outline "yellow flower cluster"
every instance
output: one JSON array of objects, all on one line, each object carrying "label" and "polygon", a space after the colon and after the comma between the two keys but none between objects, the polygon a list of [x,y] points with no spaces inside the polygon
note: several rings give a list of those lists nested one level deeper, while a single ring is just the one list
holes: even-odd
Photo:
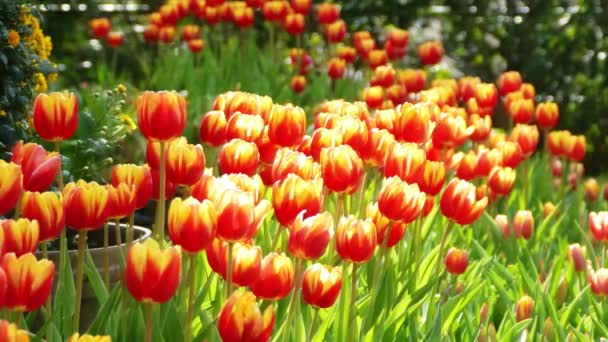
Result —
[{"label": "yellow flower cluster", "polygon": [[34,84],[34,88],[36,92],[41,93],[45,92],[48,88],[47,80],[46,79],[43,73],[35,73],[33,76]]},{"label": "yellow flower cluster", "polygon": [[52,44],[50,36],[45,36],[43,32],[40,27],[38,19],[29,12],[29,8],[25,7],[24,8],[20,17],[20,21],[25,25],[30,27],[32,32],[25,40],[26,43],[30,49],[38,55],[39,55],[42,60],[47,60],[50,56],[52,49]]},{"label": "yellow flower cluster", "polygon": [[3,117],[7,115],[7,112],[5,110],[1,109],[0,110],[0,117]]},{"label": "yellow flower cluster", "polygon": [[124,123],[127,128],[128,128],[129,132],[133,131],[137,129],[137,127],[132,118],[127,114],[123,114],[125,113],[119,115],[120,120]]}]

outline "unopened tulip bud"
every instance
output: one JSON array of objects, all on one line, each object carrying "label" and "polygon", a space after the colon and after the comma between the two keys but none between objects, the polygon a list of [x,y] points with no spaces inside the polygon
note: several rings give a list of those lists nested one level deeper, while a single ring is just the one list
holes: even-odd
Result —
[{"label": "unopened tulip bud", "polygon": [[531,316],[534,306],[534,300],[530,297],[526,295],[525,295],[517,302],[516,307],[516,314],[517,322],[520,322],[527,319]]},{"label": "unopened tulip bud", "polygon": [[553,214],[556,208],[554,204],[551,202],[546,202],[543,206],[543,216],[545,219],[550,216],[549,215]]},{"label": "unopened tulip bud", "polygon": [[557,307],[561,307],[561,306],[565,301],[568,294],[568,283],[566,279],[562,278],[559,283],[555,299],[555,304],[556,302]]},{"label": "unopened tulip bud", "polygon": [[516,238],[520,238],[529,239],[533,233],[534,227],[534,219],[531,212],[528,210],[520,210],[516,212],[513,221],[513,226]]},{"label": "unopened tulip bud", "polygon": [[506,238],[507,237],[511,236],[511,231],[507,215],[499,214],[495,216],[495,222],[499,229],[503,234]]},{"label": "unopened tulip bud", "polygon": [[547,318],[544,323],[543,328],[543,337],[544,337],[546,341],[552,341],[554,338],[554,326],[551,317],[547,317]]},{"label": "unopened tulip bud", "polygon": [[489,312],[489,308],[488,304],[484,302],[481,308],[479,313],[480,321],[481,324],[485,324],[485,322],[487,322]]},{"label": "unopened tulip bud", "polygon": [[585,270],[586,266],[586,260],[585,255],[587,250],[579,244],[576,243],[569,246],[569,258],[572,262],[574,266],[576,272],[580,272]]},{"label": "unopened tulip bud", "polygon": [[468,265],[468,252],[457,248],[450,248],[447,253],[445,260],[445,265],[448,272],[455,275],[463,274],[466,270]]}]

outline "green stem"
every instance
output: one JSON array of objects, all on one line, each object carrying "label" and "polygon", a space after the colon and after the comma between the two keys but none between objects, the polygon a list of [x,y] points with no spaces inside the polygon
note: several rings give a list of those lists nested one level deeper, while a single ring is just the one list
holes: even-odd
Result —
[{"label": "green stem", "polygon": [[[282,336],[282,341],[284,342],[288,340],[289,336],[289,332],[288,328],[292,327],[291,323],[292,317],[296,308],[297,304],[298,292],[300,287],[301,279],[300,271],[301,265],[301,260],[296,258],[295,265],[295,282],[291,292],[290,303],[288,308],[288,312]],[[296,324],[296,330],[298,325],[300,324]],[[295,336],[299,336],[298,334]]]},{"label": "green stem", "polygon": [[[343,194],[337,194],[335,216],[334,215],[335,227],[337,228],[340,219],[342,215],[344,196]],[[328,263],[329,265],[333,265],[333,260],[336,253],[335,244],[336,243],[332,243],[331,245],[330,243],[330,249],[328,253],[328,258],[329,256]]]},{"label": "green stem", "polygon": [[[57,181],[59,192],[63,192],[64,185],[62,169],[61,163],[59,163],[59,166],[57,176]],[[55,141],[54,144],[54,149],[59,155],[60,153],[60,141]]]},{"label": "green stem", "polygon": [[166,169],[165,150],[166,142],[161,140],[160,145],[160,171],[159,197],[156,210],[156,221],[154,227],[154,234],[157,241],[162,242],[164,239],[165,208],[165,198],[166,176]]},{"label": "green stem", "polygon": [[193,337],[192,330],[192,323],[194,315],[194,307],[195,277],[195,264],[196,254],[190,254],[190,259],[188,275],[188,284],[189,288],[188,303],[188,314],[186,324],[184,330],[186,335],[185,342],[191,342]]},{"label": "green stem", "polygon": [[128,228],[126,240],[127,240],[127,247],[129,247],[133,241],[134,237],[134,226],[135,214],[134,212],[129,216],[128,223],[129,224]]},{"label": "green stem", "polygon": [[103,230],[103,234],[104,234],[103,238],[104,248],[103,253],[104,275],[104,284],[107,290],[109,291],[110,281],[110,274],[109,267],[110,269],[109,250],[109,236],[108,223],[107,221],[104,225]]},{"label": "green stem", "polygon": [[[45,304],[46,314],[46,319],[48,323],[47,322],[46,341],[51,342],[52,342],[53,338],[52,330],[52,326],[50,322],[52,318],[52,294],[49,294],[49,295]],[[43,259],[47,259],[48,261],[48,249],[47,244],[48,243],[44,242],[41,245],[42,251],[42,255]]]},{"label": "green stem", "polygon": [[519,209],[523,209],[527,208],[528,199],[529,185],[529,174],[528,176],[529,170],[529,160],[530,156],[528,156],[528,157],[524,159],[522,168],[523,176],[523,188],[524,204],[524,208]]},{"label": "green stem", "polygon": [[82,295],[83,284],[84,266],[84,260],[86,244],[87,236],[87,231],[82,229],[79,233],[78,249],[76,289],[76,306],[73,321],[74,332],[79,332],[80,315]]},{"label": "green stem", "polygon": [[119,219],[115,219],[115,232],[116,246],[119,246],[119,248],[122,244],[121,225]]},{"label": "green stem", "polygon": [[357,263],[352,263],[351,286],[351,293],[349,313],[349,322],[350,326],[349,337],[353,338],[357,336],[356,311],[356,297],[357,289],[356,284],[357,280],[356,273],[358,267]]},{"label": "green stem", "polygon": [[152,323],[153,319],[152,315],[153,311],[153,304],[151,303],[146,303],[145,305],[144,303],[145,309],[145,329],[144,342],[151,342],[152,340]]},{"label": "green stem", "polygon": [[314,312],[312,320],[310,324],[310,329],[306,341],[309,342],[311,341],[313,337],[314,329],[318,316],[319,309],[314,309]]},{"label": "green stem", "polygon": [[[441,266],[442,258],[447,240],[450,233],[453,227],[454,223],[454,221],[450,220],[442,236],[437,257],[437,261],[435,265],[435,269],[434,273],[435,275],[439,275]],[[435,288],[435,292],[439,290],[440,282],[439,280],[436,287]]]},{"label": "green stem", "polygon": [[233,285],[232,282],[233,274],[232,276],[233,270],[232,264],[233,254],[233,243],[229,243],[228,246],[228,250],[227,271],[227,289],[226,298],[229,298],[232,293],[232,289]]}]

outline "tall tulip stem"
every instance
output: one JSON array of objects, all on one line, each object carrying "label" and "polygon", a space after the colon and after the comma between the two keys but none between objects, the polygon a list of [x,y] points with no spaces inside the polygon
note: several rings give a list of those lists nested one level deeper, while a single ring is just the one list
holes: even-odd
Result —
[{"label": "tall tulip stem", "polygon": [[109,291],[110,281],[110,274],[109,267],[110,269],[109,250],[109,230],[108,223],[107,221],[104,225],[103,230],[103,241],[104,245],[103,254],[104,276],[104,284],[107,290]]},{"label": "tall tulip stem", "polygon": [[154,234],[159,243],[164,240],[165,206],[165,198],[166,176],[166,167],[165,152],[166,142],[161,140],[160,145],[160,171],[159,197],[156,210],[156,221],[154,227]]},{"label": "tall tulip stem", "polygon": [[[52,302],[51,298],[52,296],[50,293],[45,304],[46,316],[47,321],[51,322],[50,321],[52,318]],[[46,341],[51,342],[52,342],[53,338],[52,331],[52,325],[48,323],[47,322]],[[41,245],[43,259],[47,259],[48,261],[48,250],[47,243],[43,242]]]},{"label": "tall tulip stem", "polygon": [[229,298],[232,293],[232,282],[233,274],[232,276],[233,270],[232,264],[233,254],[233,243],[229,243],[228,246],[228,250],[227,271],[227,291],[226,298]]},{"label": "tall tulip stem", "polygon": [[[59,192],[63,192],[64,185],[63,178],[62,168],[61,161],[59,164],[57,176],[57,183],[59,191]],[[60,153],[60,143],[59,141],[55,141],[54,144],[54,149],[59,155]]]},{"label": "tall tulip stem", "polygon": [[87,236],[87,232],[88,231],[84,230],[79,231],[78,252],[77,266],[76,293],[76,306],[73,321],[74,332],[79,332],[80,312],[81,308],[82,292],[83,286],[84,264],[84,259],[86,244]]},{"label": "tall tulip stem", "polygon": [[153,319],[152,315],[153,311],[153,304],[151,303],[146,303],[145,305],[144,303],[145,309],[145,327],[144,342],[151,342],[152,340],[152,323]]},{"label": "tall tulip stem", "polygon": [[193,337],[192,334],[192,323],[194,315],[194,307],[195,277],[195,268],[196,254],[190,254],[189,270],[188,271],[188,285],[189,289],[188,302],[188,314],[184,331],[186,335],[184,340],[187,342],[191,342]]},{"label": "tall tulip stem", "polygon": [[126,238],[127,249],[130,246],[134,239],[134,228],[135,214],[134,212],[130,214],[128,221],[128,228]]},{"label": "tall tulip stem", "polygon": [[[296,259],[295,264],[295,282],[291,292],[290,302],[282,336],[282,342],[288,341],[289,335],[288,329],[292,326],[291,322],[294,313],[300,305],[299,301],[296,301],[299,297],[298,293],[300,289],[302,280],[301,269],[302,262],[300,259]],[[296,328],[297,330],[300,324],[296,324]],[[300,334],[296,332],[296,337]]]},{"label": "tall tulip stem", "polygon": [[350,328],[349,335],[352,339],[357,335],[356,316],[356,302],[357,284],[356,286],[357,279],[356,274],[358,266],[357,263],[352,263],[351,286],[351,293],[349,313],[349,320]]},{"label": "tall tulip stem", "polygon": [[[447,241],[450,233],[454,225],[454,221],[450,220],[447,225],[445,230],[444,230],[440,244],[439,249],[437,256],[437,261],[435,265],[435,269],[434,274],[438,275],[440,271],[442,261],[445,247]],[[439,290],[440,282],[438,281],[436,288],[435,286],[435,291]]]},{"label": "tall tulip stem", "polygon": [[[335,222],[335,227],[337,227],[341,216],[342,216],[344,201],[344,195],[342,194],[337,194],[336,203],[335,214],[334,218]],[[328,252],[329,261],[328,263],[329,265],[333,265],[333,261],[336,250],[335,249],[335,245],[336,244],[332,243]]]},{"label": "tall tulip stem", "polygon": [[310,324],[309,332],[307,336],[307,342],[311,341],[313,337],[314,330],[316,322],[318,318],[318,315],[319,309],[315,308],[311,323]]}]

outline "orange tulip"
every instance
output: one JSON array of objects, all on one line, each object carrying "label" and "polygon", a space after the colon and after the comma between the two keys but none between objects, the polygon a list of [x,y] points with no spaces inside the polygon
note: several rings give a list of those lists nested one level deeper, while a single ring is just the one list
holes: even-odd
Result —
[{"label": "orange tulip", "polygon": [[342,268],[339,266],[333,267],[320,264],[313,264],[304,271],[302,286],[302,296],[305,302],[317,308],[329,308],[335,303],[342,287]]},{"label": "orange tulip", "polygon": [[461,179],[468,180],[474,179],[477,174],[476,168],[477,156],[474,151],[470,150],[465,154],[458,152],[454,157],[453,162],[457,162],[456,176]]},{"label": "orange tulip", "polygon": [[442,113],[436,123],[435,129],[433,130],[432,137],[433,146],[440,148],[454,148],[462,145],[470,135],[474,133],[475,127],[469,127],[463,117],[459,116],[453,116],[448,114]]},{"label": "orange tulip", "polygon": [[475,86],[481,82],[480,78],[478,77],[465,76],[458,80],[458,97],[461,101],[466,102],[470,99],[474,97],[474,92]]},{"label": "orange tulip", "polygon": [[342,41],[346,35],[347,29],[345,21],[340,19],[330,24],[325,25],[324,29],[327,40],[331,43],[338,43]]},{"label": "orange tulip", "polygon": [[187,45],[189,49],[192,53],[198,53],[202,51],[204,49],[205,45],[205,41],[202,39],[192,39],[187,42]]},{"label": "orange tulip", "polygon": [[386,95],[389,100],[396,105],[400,105],[406,102],[407,98],[407,90],[403,85],[397,84],[392,84],[386,91]]},{"label": "orange tulip", "polygon": [[135,204],[135,208],[138,209],[145,207],[152,197],[152,177],[150,167],[146,165],[139,166],[134,164],[118,164],[112,168],[111,182],[114,187],[117,187],[121,184],[125,184],[130,188],[134,188]]},{"label": "orange tulip", "polygon": [[283,21],[285,17],[288,13],[289,7],[289,3],[285,1],[276,0],[265,1],[262,7],[262,12],[265,20],[272,22],[279,22]]},{"label": "orange tulip", "polygon": [[395,141],[394,135],[390,133],[384,129],[380,129],[372,128],[369,132],[369,136],[367,150],[365,154],[366,162],[378,167],[383,166],[391,147]]},{"label": "orange tulip", "polygon": [[255,234],[256,228],[256,218],[254,198],[251,194],[244,192],[239,189],[225,186],[219,186],[213,188],[210,198],[214,204],[217,212],[217,236],[227,241],[232,242],[243,241]]},{"label": "orange tulip", "polygon": [[383,65],[377,67],[374,71],[374,75],[371,82],[373,85],[377,85],[386,88],[390,87],[394,83],[395,77],[395,70],[389,65]]},{"label": "orange tulip", "polygon": [[126,217],[132,214],[135,210],[136,200],[134,187],[130,187],[126,184],[122,183],[117,186],[109,185],[106,186],[108,194],[107,214],[109,219],[118,219]]},{"label": "orange tulip", "polygon": [[342,133],[343,144],[351,146],[356,151],[359,156],[363,155],[367,147],[369,136],[369,129],[367,125],[364,121],[353,115],[349,115],[345,116],[340,116],[336,123],[337,127]]},{"label": "orange tulip", "polygon": [[499,149],[502,155],[502,166],[507,166],[512,168],[516,168],[523,159],[524,158],[523,153],[521,146],[517,143],[507,141],[500,145]]},{"label": "orange tulip", "polygon": [[330,24],[338,20],[340,16],[340,8],[337,4],[331,3],[321,3],[317,8],[316,15],[318,20],[320,24]]},{"label": "orange tulip", "polygon": [[477,152],[476,176],[481,177],[485,177],[489,176],[490,172],[497,166],[501,166],[503,162],[503,157],[501,151],[497,149],[493,149],[489,150],[484,147],[480,147]]},{"label": "orange tulip", "polygon": [[599,196],[600,188],[599,182],[594,178],[589,178],[584,182],[583,186],[585,193],[586,198],[587,200],[592,202],[598,200]]},{"label": "orange tulip", "polygon": [[172,201],[169,208],[168,217],[168,229],[169,235],[174,244],[179,245],[187,252],[192,253],[196,253],[201,251],[207,247],[215,235],[217,220],[217,216],[214,205],[211,201],[207,200],[200,202],[192,197],[185,200],[177,198]]},{"label": "orange tulip", "polygon": [[19,141],[13,149],[12,153],[11,162],[20,165],[23,175],[23,189],[29,191],[45,191],[52,185],[58,173],[61,162],[59,154],[55,152],[48,153],[42,146],[34,143],[28,143],[24,144],[23,141]]},{"label": "orange tulip", "polygon": [[390,248],[397,244],[405,235],[407,231],[407,224],[401,221],[393,222],[381,213],[378,207],[378,202],[373,202],[368,205],[366,209],[366,218],[371,219],[376,227],[376,239],[378,245],[382,245],[384,241],[389,225],[391,225],[391,229],[387,241],[386,247]]},{"label": "orange tulip", "polygon": [[312,5],[312,0],[291,0],[291,6],[294,11],[303,15],[306,16],[308,15],[311,9]]},{"label": "orange tulip", "polygon": [[268,136],[270,140],[270,143],[286,147],[293,146],[300,142],[305,134],[306,126],[306,114],[301,107],[287,105],[289,106],[275,106],[268,121]]},{"label": "orange tulip", "polygon": [[334,223],[332,215],[328,212],[318,214],[309,216],[306,219],[302,212],[297,216],[292,225],[289,235],[288,248],[290,253],[299,259],[312,260],[320,258],[325,252],[326,248],[330,241],[332,234],[333,236]]},{"label": "orange tulip", "polygon": [[437,41],[428,41],[418,46],[418,56],[420,60],[423,65],[434,65],[440,62],[443,56],[444,52],[441,42]]},{"label": "orange tulip", "polygon": [[[241,286],[249,286],[255,282],[260,272],[262,256],[262,251],[260,247],[237,242],[232,247],[232,282]],[[228,252],[229,244],[219,239],[214,239],[206,250],[207,259],[211,268],[225,280],[227,277]]]},{"label": "orange tulip", "polygon": [[306,28],[306,23],[305,18],[302,14],[296,13],[291,13],[286,15],[284,20],[283,25],[285,29],[290,35],[295,36],[299,35],[304,33]]},{"label": "orange tulip", "polygon": [[174,91],[169,92],[165,91],[155,92],[147,91],[137,97],[137,110],[139,126],[143,136],[147,139],[153,141],[167,141],[179,137],[182,133],[185,127],[187,119],[186,102],[184,97]]},{"label": "orange tulip", "polygon": [[199,145],[188,144],[186,138],[180,137],[168,143],[166,154],[166,168],[168,180],[175,184],[190,186],[198,181],[204,172],[205,166],[205,156],[202,147]]},{"label": "orange tulip", "polygon": [[328,61],[327,66],[327,73],[329,77],[333,80],[337,80],[342,78],[345,72],[346,65],[346,61],[344,59],[337,57],[333,57]]},{"label": "orange tulip", "polygon": [[294,174],[289,174],[285,179],[275,182],[273,186],[273,205],[276,217],[280,224],[286,227],[290,225],[299,213],[303,212],[304,218],[317,214],[321,210],[323,199],[322,195],[323,191],[323,184],[320,179],[314,180],[305,180]]},{"label": "orange tulip", "polygon": [[219,169],[223,174],[230,173],[243,173],[251,176],[255,173],[259,165],[260,155],[257,146],[253,143],[238,139],[234,139],[223,145],[219,153]]},{"label": "orange tulip", "polygon": [[58,237],[65,226],[65,217],[62,197],[52,192],[39,193],[37,192],[24,192],[21,204],[21,212],[23,217],[30,220],[34,220],[38,223],[39,231],[39,238],[40,242],[46,242],[54,240]]},{"label": "orange tulip", "polygon": [[476,114],[472,114],[469,118],[469,126],[475,128],[470,136],[471,141],[476,142],[481,142],[487,140],[491,132],[492,128],[492,120],[491,116],[484,116],[482,117]]},{"label": "orange tulip", "polygon": [[343,144],[343,135],[341,131],[337,129],[329,129],[321,127],[316,129],[313,133],[311,143],[311,152],[312,156],[315,161],[319,161],[322,149],[328,147],[335,147]]},{"label": "orange tulip", "polygon": [[385,178],[383,182],[382,187],[378,196],[378,208],[383,215],[394,221],[400,221],[404,223],[410,223],[420,216],[425,202],[425,194],[419,191],[418,184],[409,184],[401,180],[396,176]]},{"label": "orange tulip", "polygon": [[1,159],[0,160],[0,215],[3,215],[10,211],[18,202],[23,190],[23,177],[21,167],[14,163],[8,163]]},{"label": "orange tulip", "polygon": [[246,6],[240,5],[242,6],[234,5],[240,2],[228,2],[229,7],[229,11],[231,14],[232,20],[237,27],[242,28],[248,28],[254,25],[254,11],[253,7]]},{"label": "orange tulip", "polygon": [[468,255],[467,251],[456,248],[450,248],[447,253],[445,259],[445,265],[448,272],[452,274],[457,275],[463,274],[466,270],[468,265]]},{"label": "orange tulip", "polygon": [[94,36],[99,39],[104,39],[110,31],[111,27],[111,23],[109,19],[107,18],[94,18],[89,21],[89,26]]},{"label": "orange tulip", "polygon": [[550,129],[556,126],[559,120],[559,108],[556,103],[552,102],[545,102],[543,103],[539,103],[536,107],[535,117],[538,125],[540,127],[543,129]]},{"label": "orange tulip", "polygon": [[53,142],[66,140],[73,136],[76,131],[78,124],[78,101],[76,97],[73,93],[65,92],[55,92],[48,94],[39,94],[34,102],[33,113],[33,117],[34,127],[42,139]]},{"label": "orange tulip", "polygon": [[528,210],[520,210],[516,212],[516,213],[513,219],[513,227],[516,237],[519,238],[529,239],[533,233],[534,227],[534,219],[531,212]]},{"label": "orange tulip", "polygon": [[416,183],[419,185],[421,191],[425,193],[430,196],[436,196],[441,190],[445,182],[446,172],[445,168],[445,164],[441,162],[426,160],[423,167],[420,168]]},{"label": "orange tulip", "polygon": [[608,296],[608,269],[604,268],[601,268],[596,271],[594,270],[589,270],[587,277],[591,287],[592,292],[596,295],[603,296]]},{"label": "orange tulip", "polygon": [[211,111],[206,113],[203,117],[200,127],[200,136],[201,142],[209,144],[215,147],[219,146],[223,144],[227,141],[227,122],[226,117],[223,111]]},{"label": "orange tulip", "polygon": [[363,161],[351,147],[347,145],[343,145],[335,147],[325,148],[321,150],[320,160],[322,176],[326,187],[335,192],[351,194],[358,190],[361,185],[363,178]]},{"label": "orange tulip", "polygon": [[498,101],[498,92],[495,85],[490,83],[480,83],[475,86],[474,93],[474,97],[479,107],[484,108],[488,107],[490,108],[494,108]]},{"label": "orange tulip", "polygon": [[368,52],[366,58],[369,65],[371,69],[375,69],[382,66],[386,65],[388,62],[388,56],[386,51],[382,49],[372,49],[372,50]]},{"label": "orange tulip", "polygon": [[0,227],[2,228],[4,239],[3,237],[2,252],[5,253],[15,253],[17,257],[28,253],[32,253],[36,251],[38,247],[40,234],[39,226],[36,220],[31,221],[28,219],[19,219],[15,220],[6,220],[0,221]]},{"label": "orange tulip", "polygon": [[576,272],[586,271],[585,270],[587,264],[585,256],[586,252],[586,248],[577,243],[569,245],[568,258],[572,263]]},{"label": "orange tulip", "polygon": [[64,204],[66,225],[77,230],[95,230],[101,228],[104,223],[108,218],[108,210],[109,194],[105,187],[94,182],[88,183],[80,180],[76,183],[69,183],[65,186],[63,194],[64,196]]},{"label": "orange tulip", "polygon": [[55,270],[54,264],[50,261],[45,259],[37,261],[35,256],[30,253],[17,257],[15,253],[7,253],[2,259],[1,266],[6,275],[7,281],[6,293],[4,307],[10,310],[20,312],[30,312],[38,309],[45,303],[51,292]]},{"label": "orange tulip", "polygon": [[290,86],[291,88],[294,93],[298,94],[304,91],[306,87],[307,83],[306,77],[302,75],[296,75],[291,78]]},{"label": "orange tulip", "polygon": [[188,24],[183,26],[182,31],[182,37],[181,35],[182,40],[187,42],[188,41],[196,39],[199,39],[201,34],[201,30],[200,26],[191,24]]},{"label": "orange tulip", "polygon": [[106,37],[106,40],[109,46],[113,48],[117,48],[123,45],[125,37],[124,32],[114,31],[113,32],[109,32]]},{"label": "orange tulip", "polygon": [[374,86],[365,88],[363,93],[363,97],[368,107],[375,109],[381,106],[384,99],[384,89],[379,86]]},{"label": "orange tulip", "polygon": [[162,250],[157,242],[153,239],[148,239],[143,242],[134,243],[129,249],[127,255],[125,273],[125,283],[128,290],[132,297],[138,302],[151,303],[163,303],[169,300],[175,294],[180,282],[181,274],[181,256],[178,248],[174,247],[169,247]]},{"label": "orange tulip", "polygon": [[67,342],[111,342],[111,337],[108,335],[97,335],[95,336],[87,334],[81,335],[79,333],[75,333],[69,338]]},{"label": "orange tulip", "polygon": [[416,69],[406,69],[402,70],[399,70],[396,75],[396,80],[398,84],[404,85],[409,93],[415,93],[419,92],[424,89],[426,81],[426,74],[424,70]]},{"label": "orange tulip", "polygon": [[599,212],[590,212],[588,216],[588,224],[592,235],[596,240],[604,242],[608,242],[608,211],[601,211]]},{"label": "orange tulip", "polygon": [[339,46],[338,49],[337,53],[339,58],[343,60],[347,63],[353,63],[355,60],[357,56],[357,52],[355,48],[348,46]]},{"label": "orange tulip", "polygon": [[398,28],[392,28],[387,34],[387,40],[389,41],[396,46],[398,46],[403,47],[407,45],[409,41],[409,32],[406,30]]},{"label": "orange tulip", "polygon": [[176,33],[175,28],[176,27],[170,26],[161,26],[159,33],[158,32],[159,39],[162,43],[169,44],[173,41]]},{"label": "orange tulip", "polygon": [[517,142],[520,146],[522,151],[525,156],[528,156],[535,152],[536,150],[539,138],[539,133],[536,125],[529,125],[517,124],[513,129],[511,133],[511,140]]},{"label": "orange tulip", "polygon": [[516,177],[516,171],[509,167],[501,167],[497,166],[492,169],[489,176],[488,184],[491,190],[496,194],[505,196],[510,193],[514,185]]},{"label": "orange tulip", "polygon": [[519,300],[516,305],[516,318],[518,322],[520,322],[527,319],[531,316],[533,310],[534,304],[534,300],[530,297],[526,295],[519,299]]},{"label": "orange tulip", "polygon": [[254,341],[265,342],[270,339],[275,323],[275,310],[272,304],[262,314],[256,301],[256,297],[250,292],[242,291],[235,291],[224,304],[218,318],[218,332],[223,341],[229,342],[236,341]]},{"label": "orange tulip", "polygon": [[291,259],[284,254],[279,254],[275,252],[271,252],[263,258],[258,278],[250,287],[253,293],[258,297],[267,300],[280,300],[288,295],[294,285],[294,269]]},{"label": "orange tulip", "polygon": [[19,329],[17,325],[4,320],[0,320],[0,341],[9,342],[30,342],[30,337],[27,331]]},{"label": "orange tulip", "polygon": [[143,34],[144,40],[148,43],[156,43],[159,39],[159,34],[160,30],[159,26],[152,24],[148,24],[144,29]]},{"label": "orange tulip", "polygon": [[284,180],[289,174],[297,174],[301,179],[310,180],[320,178],[320,165],[313,161],[312,157],[307,156],[303,153],[292,150],[288,148],[283,148],[278,151],[271,167],[271,174],[273,182]]},{"label": "orange tulip", "polygon": [[425,143],[430,139],[433,129],[433,125],[431,122],[431,117],[437,113],[439,113],[439,107],[435,104],[422,102],[414,105],[403,105],[400,110],[398,108],[398,114],[395,119],[393,133],[397,139],[401,141],[414,143],[420,145]]},{"label": "orange tulip", "polygon": [[512,102],[508,104],[507,110],[513,122],[521,124],[526,124],[530,123],[533,119],[534,113],[534,101],[529,99],[520,99]]},{"label": "orange tulip", "polygon": [[512,92],[519,90],[522,84],[522,79],[521,74],[517,71],[506,71],[499,76],[497,83],[498,89],[501,95],[505,95]]},{"label": "orange tulip", "polygon": [[384,161],[384,176],[387,177],[397,176],[406,182],[413,183],[417,181],[418,175],[421,170],[424,166],[426,159],[426,152],[413,143],[403,143],[395,142],[388,148],[386,158]]},{"label": "orange tulip", "polygon": [[583,135],[578,135],[576,136],[572,135],[565,143],[564,151],[566,156],[571,160],[576,162],[580,162],[584,159],[586,152],[586,137]]},{"label": "orange tulip", "polygon": [[376,228],[371,219],[359,220],[352,216],[341,218],[336,229],[335,243],[337,252],[343,260],[358,263],[364,262],[370,259],[374,254],[377,242]]},{"label": "orange tulip", "polygon": [[477,196],[475,186],[467,181],[454,178],[450,182],[443,193],[440,202],[440,207],[444,216],[462,225],[467,225],[473,223],[480,216],[487,206],[488,198],[484,197],[480,199]]}]

